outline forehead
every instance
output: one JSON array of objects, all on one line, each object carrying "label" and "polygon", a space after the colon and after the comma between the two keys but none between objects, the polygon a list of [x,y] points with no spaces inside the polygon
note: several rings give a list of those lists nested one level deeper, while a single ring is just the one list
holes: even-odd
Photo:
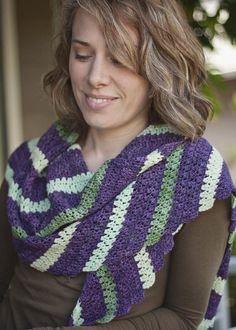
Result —
[{"label": "forehead", "polygon": [[101,33],[101,26],[100,26],[98,21],[95,16],[92,15],[82,9],[78,9],[75,14],[73,21],[72,28],[72,35],[75,34],[85,34],[88,32],[94,32],[95,30],[99,30]]},{"label": "forehead", "polygon": [[[96,38],[104,39],[104,31],[97,18],[93,15],[89,13],[85,10],[81,8],[79,8],[76,12],[73,22],[72,27],[72,38],[82,37],[83,35],[83,38],[91,38],[96,40]],[[133,29],[130,25],[122,23],[123,26],[133,41],[136,46],[138,43],[138,35],[134,28]],[[117,23],[117,19],[116,21],[109,29],[109,37],[114,38],[118,36],[119,32],[115,26]],[[118,30],[119,28],[119,23],[118,25]]]}]

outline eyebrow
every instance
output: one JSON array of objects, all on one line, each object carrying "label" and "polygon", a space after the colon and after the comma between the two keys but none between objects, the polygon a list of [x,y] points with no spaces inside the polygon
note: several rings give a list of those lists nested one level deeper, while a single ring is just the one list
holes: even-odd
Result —
[{"label": "eyebrow", "polygon": [[[80,44],[81,45],[85,47],[92,47],[90,43],[89,45],[89,43],[79,39],[72,39],[72,43]],[[106,48],[108,48],[107,45]]]},{"label": "eyebrow", "polygon": [[83,45],[81,46],[90,47],[92,46],[87,42],[77,39],[72,39],[72,43],[77,43]]}]

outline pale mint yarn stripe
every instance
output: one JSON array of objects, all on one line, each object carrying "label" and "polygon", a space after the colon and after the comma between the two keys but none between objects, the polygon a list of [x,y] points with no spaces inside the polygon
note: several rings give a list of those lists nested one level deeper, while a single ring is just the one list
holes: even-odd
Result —
[{"label": "pale mint yarn stripe", "polygon": [[62,226],[71,223],[75,221],[77,222],[83,218],[87,213],[92,206],[100,189],[100,187],[104,178],[109,163],[107,160],[101,167],[94,175],[95,180],[92,179],[89,183],[85,188],[83,192],[79,206],[75,208],[70,208],[61,213],[53,218],[49,224],[44,228],[37,233],[35,233],[39,236],[44,237],[50,235]]},{"label": "pale mint yarn stripe", "polygon": [[31,262],[31,267],[32,267],[42,272],[44,272],[48,270],[55,262],[57,262],[66,249],[72,238],[74,233],[76,230],[78,223],[73,223],[58,233],[58,236],[54,241],[52,245],[41,257],[37,259],[32,263]]},{"label": "pale mint yarn stripe", "polygon": [[[6,179],[9,185],[9,195],[17,204],[21,211],[27,214],[32,213],[39,213],[46,212],[50,209],[51,205],[50,200],[47,198],[37,202],[32,201],[30,198],[24,198],[22,191],[18,184],[14,182],[13,177],[13,171],[8,164],[6,174]],[[64,178],[52,180],[47,184],[47,191],[50,195],[55,192],[73,193],[77,193],[82,192],[84,188],[93,175],[93,173],[89,172],[85,174],[85,173],[69,178]]]},{"label": "pale mint yarn stripe", "polygon": [[232,195],[232,207],[233,209],[236,208],[236,196]]},{"label": "pale mint yarn stripe", "polygon": [[206,319],[203,319],[203,320],[198,327],[197,330],[207,330],[212,327],[213,327],[215,320],[215,316],[214,318],[210,320]]},{"label": "pale mint yarn stripe", "polygon": [[103,291],[104,303],[105,301],[106,309],[106,315],[97,321],[99,323],[107,323],[111,321],[115,317],[117,308],[117,296],[116,287],[115,283],[111,274],[105,266],[101,266],[97,271],[96,273]]},{"label": "pale mint yarn stripe", "polygon": [[34,138],[27,142],[27,146],[30,153],[31,155],[33,152],[35,147],[36,147],[39,140],[39,138]]},{"label": "pale mint yarn stripe", "polygon": [[83,324],[84,320],[81,316],[82,312],[82,309],[81,304],[79,298],[77,302],[77,303],[73,311],[72,315],[73,325],[76,326],[81,326]]},{"label": "pale mint yarn stripe", "polygon": [[179,233],[182,228],[184,225],[182,224],[180,224],[176,230],[176,231],[172,233],[172,236],[174,236]]},{"label": "pale mint yarn stripe", "polygon": [[138,136],[144,136],[148,134],[152,135],[156,135],[168,133],[176,133],[176,131],[172,128],[164,124],[162,125],[151,125],[147,127],[144,131],[139,134]]},{"label": "pale mint yarn stripe", "polygon": [[123,226],[131,198],[132,198],[134,182],[130,183],[116,198],[114,202],[114,206],[113,207],[111,216],[109,217],[109,221],[103,235],[98,243],[96,249],[92,253],[89,259],[86,263],[83,269],[85,272],[98,270],[104,262],[109,252],[116,240]]},{"label": "pale mint yarn stripe", "polygon": [[139,174],[140,174],[146,171],[146,170],[160,162],[164,157],[164,155],[163,155],[157,150],[154,151],[148,155],[144,164]]},{"label": "pale mint yarn stripe", "polygon": [[156,206],[150,226],[148,232],[146,240],[147,246],[153,245],[159,240],[163,233],[165,227],[168,220],[170,210],[172,205],[172,201],[178,176],[181,159],[183,151],[183,146],[181,145],[175,149],[167,159],[166,167],[164,173],[161,187]]},{"label": "pale mint yarn stripe", "polygon": [[217,294],[222,295],[223,293],[226,281],[226,280],[219,276],[216,276],[215,280],[213,284],[212,288]]},{"label": "pale mint yarn stripe", "polygon": [[14,182],[13,175],[14,177],[14,172],[10,165],[7,165],[6,174],[5,176],[9,186],[9,190],[8,195],[12,200],[16,202],[17,206],[20,208],[20,212],[25,212],[26,214],[33,213],[39,213],[46,212],[50,209],[51,205],[51,204],[48,198],[45,198],[45,199],[38,202],[31,201],[29,198],[24,198],[22,191],[18,184]]},{"label": "pale mint yarn stripe", "polygon": [[219,152],[213,147],[211,154],[208,161],[204,179],[203,178],[203,183],[201,189],[199,205],[200,205],[199,210],[200,212],[205,211],[209,209],[213,206],[215,199],[215,194],[222,170],[223,164],[223,160]]},{"label": "pale mint yarn stripe", "polygon": [[229,243],[231,246],[233,244],[236,234],[236,228],[229,236],[228,244]]},{"label": "pale mint yarn stripe", "polygon": [[82,150],[81,149],[81,148],[79,144],[77,143],[75,143],[71,145],[68,149],[68,151]]},{"label": "pale mint yarn stripe", "polygon": [[92,178],[93,174],[94,173],[89,172],[87,173],[83,173],[72,177],[68,177],[58,178],[49,181],[47,185],[47,191],[50,195],[51,194],[55,192],[61,192],[70,194],[72,193],[76,194],[82,192],[85,187],[90,179]]},{"label": "pale mint yarn stripe", "polygon": [[135,261],[136,261],[139,273],[140,279],[142,283],[143,289],[147,289],[151,287],[154,284],[155,280],[155,274],[153,266],[145,245],[144,246],[134,257]]},{"label": "pale mint yarn stripe", "polygon": [[50,209],[51,205],[50,201],[46,198],[43,200],[39,202],[33,202],[28,198],[26,198],[26,199],[22,196],[20,204],[20,210],[21,212],[25,212],[26,214],[33,213],[41,213],[46,212]]},{"label": "pale mint yarn stripe", "polygon": [[15,183],[13,179],[14,173],[13,169],[11,168],[9,164],[8,164],[6,168],[5,178],[7,182],[9,187],[8,192],[8,196],[12,198],[13,200],[17,202],[17,204],[18,204],[21,198],[22,194],[22,190],[17,183]]},{"label": "pale mint yarn stripe", "polygon": [[35,170],[39,173],[45,168],[47,167],[49,162],[45,155],[44,154],[37,146],[38,140],[40,139],[33,139],[27,143],[27,145],[31,155],[30,156],[31,161],[32,159],[32,164]]}]

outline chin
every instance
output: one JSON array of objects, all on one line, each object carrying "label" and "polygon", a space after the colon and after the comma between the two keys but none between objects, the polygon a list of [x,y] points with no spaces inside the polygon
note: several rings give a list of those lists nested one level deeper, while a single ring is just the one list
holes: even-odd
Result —
[{"label": "chin", "polygon": [[113,125],[108,123],[108,121],[107,119],[101,120],[103,118],[92,118],[89,116],[84,116],[84,119],[87,125],[91,128],[99,129],[103,129],[112,128]]},{"label": "chin", "polygon": [[110,125],[107,125],[107,123],[99,123],[98,121],[86,120],[85,120],[87,124],[90,128],[99,129],[105,129],[110,128]]}]

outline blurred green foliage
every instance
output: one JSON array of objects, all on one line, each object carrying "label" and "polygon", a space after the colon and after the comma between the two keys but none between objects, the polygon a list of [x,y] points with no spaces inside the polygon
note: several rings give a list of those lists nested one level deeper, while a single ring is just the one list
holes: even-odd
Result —
[{"label": "blurred green foliage", "polygon": [[232,105],[231,105],[233,110],[236,111],[236,91],[233,95],[232,100]]},{"label": "blurred green foliage", "polygon": [[208,73],[208,77],[207,81],[202,87],[202,91],[205,96],[210,100],[213,106],[214,112],[214,116],[218,116],[220,114],[222,107],[222,105],[217,95],[217,91],[219,90],[224,91],[227,89],[223,76],[213,70],[209,70]]},{"label": "blurred green foliage", "polygon": [[218,35],[223,35],[227,37],[234,43],[236,42],[236,0],[223,0],[219,1],[218,7],[216,11],[213,15],[208,12],[205,5],[206,0],[180,0],[185,10],[190,24],[204,47],[207,47],[212,49],[214,48],[212,42],[213,38]]},{"label": "blurred green foliage", "polygon": [[[219,36],[229,39],[234,44],[236,44],[236,0],[222,0],[217,2],[216,9],[213,13],[206,9],[206,0],[178,0],[182,3],[188,18],[189,22],[198,38],[203,46],[214,51],[213,41],[214,37]],[[203,92],[209,99],[212,102],[215,116],[219,115],[223,106],[217,96],[217,91],[226,89],[226,85],[222,76],[218,73],[211,69],[212,70],[208,70],[208,79],[206,84],[204,84],[202,88]],[[232,99],[231,105],[232,109],[236,111],[236,93]]]}]

